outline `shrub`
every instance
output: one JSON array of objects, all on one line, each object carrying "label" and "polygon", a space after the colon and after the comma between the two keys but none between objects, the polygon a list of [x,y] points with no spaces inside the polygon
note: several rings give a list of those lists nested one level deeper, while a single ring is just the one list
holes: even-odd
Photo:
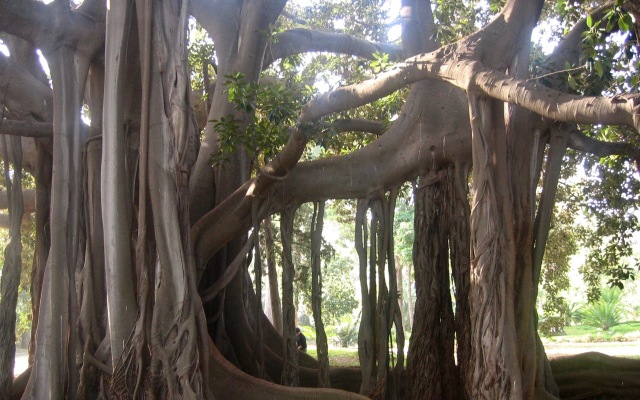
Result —
[{"label": "shrub", "polygon": [[625,311],[621,303],[622,297],[622,293],[618,288],[606,289],[601,292],[601,296],[597,301],[590,304],[581,312],[582,322],[587,325],[601,329],[605,332],[614,326],[618,325],[622,322]]}]

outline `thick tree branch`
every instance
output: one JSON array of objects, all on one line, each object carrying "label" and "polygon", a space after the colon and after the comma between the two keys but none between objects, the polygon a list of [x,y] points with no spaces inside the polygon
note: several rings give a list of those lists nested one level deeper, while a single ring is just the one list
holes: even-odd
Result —
[{"label": "thick tree branch", "polygon": [[36,38],[43,35],[43,31],[50,31],[48,28],[52,22],[48,6],[41,2],[34,0],[4,0],[0,2],[0,25],[2,30],[31,42],[37,42]]},{"label": "thick tree branch", "polygon": [[379,77],[354,85],[348,86],[320,95],[306,105],[301,114],[301,121],[312,121],[323,115],[363,105],[392,93],[403,86],[426,79],[437,79],[446,81],[467,91],[473,91],[506,102],[518,105],[549,119],[566,122],[589,124],[625,125],[640,129],[640,120],[639,116],[640,98],[633,95],[612,97],[585,97],[567,94],[550,89],[538,83],[510,78],[506,75],[488,68],[478,61],[452,58],[444,55],[443,50],[421,55],[408,59],[401,67],[380,75]]},{"label": "thick tree branch", "polygon": [[75,12],[55,2],[47,5],[35,0],[1,0],[0,5],[0,26],[3,31],[24,39],[43,49],[64,44],[74,47],[82,47],[86,49],[95,49],[95,40],[104,40],[104,21],[100,20],[100,13],[91,16],[87,11],[95,12],[94,5],[89,4],[84,12]]},{"label": "thick tree branch", "polygon": [[369,120],[365,119],[355,118],[353,119],[339,119],[335,121],[330,125],[330,129],[335,133],[339,133],[352,131],[357,132],[364,132],[371,133],[378,136],[383,134],[389,126],[385,122]]},{"label": "thick tree branch", "polygon": [[604,157],[614,155],[631,156],[637,164],[640,160],[640,148],[637,147],[629,143],[619,142],[608,142],[602,141],[586,136],[583,132],[576,128],[570,132],[569,137],[568,146],[575,150],[592,154],[599,157]]},{"label": "thick tree branch", "polygon": [[328,52],[352,55],[372,60],[374,52],[384,53],[389,54],[391,60],[399,60],[402,55],[402,47],[387,43],[373,43],[366,40],[357,38],[348,34],[318,31],[299,28],[289,30],[275,35],[275,40],[271,42],[266,51],[263,65],[266,67],[276,60],[298,54],[309,52]]},{"label": "thick tree branch", "polygon": [[53,103],[52,98],[52,89],[41,82],[10,58],[0,52],[0,98],[4,99],[4,106],[8,108],[13,114],[30,115],[39,120],[51,120]]},{"label": "thick tree branch", "polygon": [[[27,189],[22,192],[23,196],[24,212],[25,214],[30,213],[35,211],[35,204],[36,198],[35,200],[36,195],[34,189]],[[9,206],[6,191],[0,191],[0,210],[8,209]]]},{"label": "thick tree branch", "polygon": [[3,120],[0,124],[0,134],[15,136],[43,138],[49,138],[53,137],[53,124],[45,122],[7,120]]}]

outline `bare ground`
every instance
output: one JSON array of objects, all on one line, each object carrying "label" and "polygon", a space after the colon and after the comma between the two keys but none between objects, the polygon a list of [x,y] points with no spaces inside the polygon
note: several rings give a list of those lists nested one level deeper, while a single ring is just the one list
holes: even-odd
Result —
[{"label": "bare ground", "polygon": [[567,355],[573,355],[588,352],[597,352],[612,356],[621,357],[625,357],[640,358],[640,341],[634,341],[632,342],[605,342],[583,343],[570,343],[566,342],[562,343],[546,343],[545,347],[547,355],[550,358]]}]

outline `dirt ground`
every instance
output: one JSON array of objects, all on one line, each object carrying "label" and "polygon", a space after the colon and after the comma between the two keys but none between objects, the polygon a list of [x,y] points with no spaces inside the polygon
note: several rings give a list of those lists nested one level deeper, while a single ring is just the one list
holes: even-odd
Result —
[{"label": "dirt ground", "polygon": [[[632,342],[614,342],[592,343],[546,343],[545,347],[548,357],[552,358],[565,355],[572,355],[581,353],[594,351],[613,356],[640,358],[640,341]],[[16,358],[14,374],[18,375],[26,369],[28,365],[28,354],[26,349],[18,348],[16,352]],[[337,364],[341,364],[340,360],[332,360]],[[350,364],[346,361],[342,359],[342,364]]]},{"label": "dirt ground", "polygon": [[627,357],[640,358],[640,341],[636,341],[632,342],[613,342],[591,343],[546,343],[545,346],[546,352],[549,358],[552,358],[565,355],[571,355],[588,352],[598,352],[612,356]]}]

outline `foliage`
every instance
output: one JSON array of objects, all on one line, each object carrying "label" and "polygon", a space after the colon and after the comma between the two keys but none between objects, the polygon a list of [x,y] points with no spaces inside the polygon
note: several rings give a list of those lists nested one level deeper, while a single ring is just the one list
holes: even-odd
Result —
[{"label": "foliage", "polygon": [[577,252],[580,228],[575,226],[575,219],[578,209],[572,188],[561,182],[558,189],[557,197],[542,266],[541,277],[541,284],[544,294],[544,302],[542,306],[543,316],[539,325],[540,332],[546,335],[552,335],[561,332],[567,321],[566,313],[568,306],[567,299],[562,295],[570,286],[568,274],[570,267],[571,257]]},{"label": "foliage", "polygon": [[[296,56],[286,58],[270,68],[265,74],[277,76],[289,82],[295,82],[297,87],[309,94],[326,91],[341,86],[360,82],[391,67],[392,63],[388,54],[376,52],[373,56],[373,60],[366,60],[347,55],[326,53],[309,53],[303,58]],[[301,6],[291,2],[287,6],[290,11],[304,20],[295,25],[286,19],[280,18],[275,29],[279,31],[288,28],[301,26],[311,29],[319,29],[330,32],[343,33],[374,42],[387,42],[388,27],[385,22],[388,18],[384,0],[358,2],[336,0],[329,2],[319,2],[309,6]],[[404,89],[393,93],[381,99],[354,109],[334,114],[322,119],[322,129],[313,139],[308,148],[312,154],[306,154],[304,159],[312,159],[340,154],[346,154],[371,142],[376,136],[366,132],[342,132],[337,136],[332,124],[336,119],[364,118],[388,123],[398,115],[408,91]]]},{"label": "foliage", "polygon": [[360,322],[360,313],[356,316],[353,314],[343,314],[335,325],[331,325],[327,326],[327,334],[329,338],[341,347],[345,348],[357,345],[358,337],[358,333]]},{"label": "foliage", "polygon": [[583,304],[576,302],[568,302],[565,306],[564,312],[565,320],[564,326],[567,327],[573,324],[582,323],[582,312]]},{"label": "foliage", "polygon": [[617,288],[609,288],[602,290],[600,298],[596,301],[588,305],[582,312],[582,320],[584,324],[602,329],[603,331],[607,331],[612,327],[620,324],[623,320],[625,312],[622,302],[622,291]]},{"label": "foliage", "polygon": [[[35,218],[29,214],[25,214],[21,228],[21,238],[23,250],[21,255],[22,259],[20,282],[18,290],[18,300],[16,312],[16,338],[19,340],[22,334],[31,329],[31,299],[30,294],[32,267],[35,245]],[[2,272],[2,267],[4,264],[4,250],[9,242],[9,229],[0,229],[0,277]],[[23,171],[22,182],[24,190],[35,189],[35,182],[33,176],[25,171]],[[2,180],[1,188],[5,187],[4,180]]]},{"label": "foliage", "polygon": [[194,19],[190,23],[190,36],[188,52],[189,62],[191,69],[191,87],[194,92],[198,93],[204,91],[205,77],[204,77],[206,67],[206,72],[211,78],[215,78],[217,68],[215,64],[215,48],[213,43],[204,30]]},{"label": "foliage", "polygon": [[608,278],[607,283],[610,287],[623,288],[626,280],[634,278],[639,265],[638,260],[630,260],[633,253],[633,234],[640,229],[640,224],[636,214],[640,203],[637,194],[640,190],[640,182],[634,177],[634,173],[629,163],[621,159],[610,158],[596,164],[589,160],[585,165],[590,166],[591,176],[584,182],[583,191],[589,198],[585,209],[594,220],[595,228],[593,232],[584,236],[581,243],[589,250],[586,262],[580,269],[584,279],[588,286],[587,296],[590,301],[597,299],[603,276]]},{"label": "foliage", "polygon": [[253,119],[243,130],[239,121],[232,115],[213,121],[214,129],[220,134],[220,152],[212,157],[215,165],[227,160],[229,155],[236,152],[240,148],[244,148],[256,162],[259,156],[264,157],[261,161],[265,163],[272,158],[285,143],[287,139],[287,129],[294,124],[299,109],[304,99],[293,91],[278,83],[268,84],[247,83],[244,74],[236,73],[225,76],[225,83],[229,101],[234,104],[236,110],[252,115]]},{"label": "foliage", "polygon": [[326,263],[322,274],[323,286],[322,290],[323,294],[323,320],[328,325],[332,325],[339,326],[344,323],[344,317],[348,317],[359,304],[356,298],[356,293],[354,285],[354,281],[350,276],[353,266],[350,259],[339,256]]},{"label": "foliage", "polygon": [[18,302],[16,312],[17,316],[16,321],[16,339],[19,340],[24,333],[28,332],[31,328],[31,305],[29,293],[24,291],[19,294],[18,298]]}]

